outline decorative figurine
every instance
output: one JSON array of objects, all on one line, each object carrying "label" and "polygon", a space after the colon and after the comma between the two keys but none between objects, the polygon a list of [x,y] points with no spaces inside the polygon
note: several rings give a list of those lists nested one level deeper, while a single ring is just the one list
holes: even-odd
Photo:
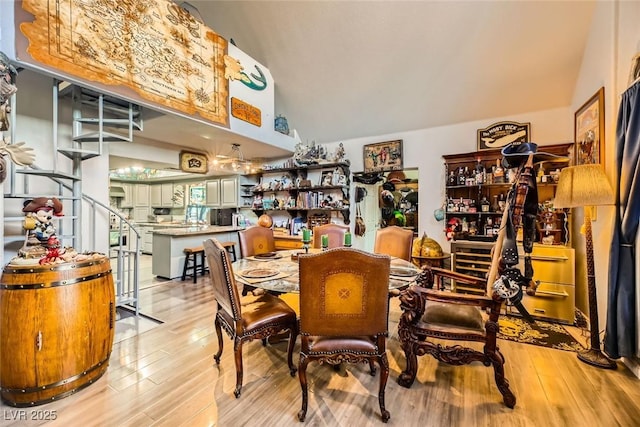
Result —
[{"label": "decorative figurine", "polygon": [[[47,255],[48,249],[55,249],[59,248],[59,242],[56,237],[56,230],[52,222],[53,216],[63,216],[62,210],[63,206],[59,199],[56,198],[40,197],[35,199],[25,201],[22,211],[27,213],[24,222],[24,228],[27,232],[25,243],[18,253],[20,257],[27,258],[40,258]],[[57,259],[57,255],[52,253],[53,257]],[[51,240],[52,236],[56,239]]]}]

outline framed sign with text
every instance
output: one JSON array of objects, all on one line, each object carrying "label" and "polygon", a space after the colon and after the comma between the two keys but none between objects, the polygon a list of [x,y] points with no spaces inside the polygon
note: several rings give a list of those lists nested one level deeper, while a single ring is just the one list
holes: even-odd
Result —
[{"label": "framed sign with text", "polygon": [[477,151],[499,148],[501,148],[514,142],[530,142],[531,132],[530,127],[530,123],[521,123],[509,121],[503,121],[490,125],[489,127],[477,130]]}]

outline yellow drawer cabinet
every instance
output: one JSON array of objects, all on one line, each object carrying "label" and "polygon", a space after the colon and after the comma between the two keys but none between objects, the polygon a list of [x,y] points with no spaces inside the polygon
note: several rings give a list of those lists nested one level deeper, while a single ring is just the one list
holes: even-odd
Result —
[{"label": "yellow drawer cabinet", "polygon": [[276,250],[287,250],[302,249],[303,245],[302,243],[301,236],[280,235],[274,232],[274,237]]},{"label": "yellow drawer cabinet", "polygon": [[[535,244],[531,255],[534,274],[533,280],[540,283],[535,296],[524,295],[522,303],[531,315],[542,320],[556,321],[568,324],[573,324],[575,320],[575,252],[573,248],[557,245],[549,245]],[[491,256],[490,251],[494,243],[466,241],[456,241],[451,244],[452,260],[452,269],[457,272],[474,275],[480,277],[486,277],[490,267]],[[459,292],[469,292],[476,293],[477,290],[464,288],[462,284],[456,287],[454,282],[453,289]],[[523,271],[523,263],[524,255],[521,251],[519,268]],[[516,309],[510,306],[506,310],[513,314],[519,314]]]}]

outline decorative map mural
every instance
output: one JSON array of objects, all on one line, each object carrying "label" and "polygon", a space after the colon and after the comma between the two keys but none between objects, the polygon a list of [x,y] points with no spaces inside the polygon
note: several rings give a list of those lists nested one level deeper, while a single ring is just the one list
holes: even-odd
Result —
[{"label": "decorative map mural", "polygon": [[187,12],[174,3],[164,0],[23,0],[22,8],[34,16],[33,22],[23,22],[19,28],[29,41],[27,51],[33,59],[70,75],[107,85],[120,85],[130,88],[142,98],[187,114],[198,114],[203,118],[228,128],[228,82],[224,75],[224,56],[227,49],[227,41],[210,29],[197,21]]}]

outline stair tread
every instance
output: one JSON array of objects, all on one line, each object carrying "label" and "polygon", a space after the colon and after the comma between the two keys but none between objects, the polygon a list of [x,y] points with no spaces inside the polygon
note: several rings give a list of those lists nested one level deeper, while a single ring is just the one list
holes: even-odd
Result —
[{"label": "stair tread", "polygon": [[27,175],[35,175],[52,177],[56,178],[60,178],[76,180],[80,180],[81,178],[77,176],[67,173],[57,171],[49,170],[22,169],[17,169],[15,173],[19,173]]}]

